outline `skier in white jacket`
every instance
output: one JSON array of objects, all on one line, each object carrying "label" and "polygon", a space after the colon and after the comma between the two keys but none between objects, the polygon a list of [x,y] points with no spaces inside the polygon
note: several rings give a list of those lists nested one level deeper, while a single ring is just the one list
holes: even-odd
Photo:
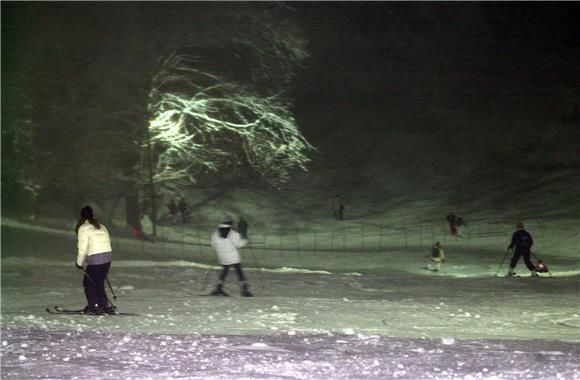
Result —
[{"label": "skier in white jacket", "polygon": [[242,270],[240,256],[238,249],[248,245],[248,240],[244,238],[234,229],[232,220],[227,220],[218,226],[218,229],[211,235],[211,245],[216,250],[219,263],[222,265],[223,269],[219,277],[218,283],[214,291],[211,292],[211,295],[218,295],[227,296],[223,289],[223,285],[231,265],[235,268],[240,285],[241,295],[245,297],[252,297]]},{"label": "skier in white jacket", "polygon": [[[81,211],[81,217],[76,226],[76,230],[78,241],[78,251],[75,264],[77,268],[84,271],[85,275],[83,281],[84,290],[87,301],[87,305],[83,311],[88,314],[116,314],[115,307],[109,304],[105,288],[105,283],[112,260],[112,252],[111,243],[108,231],[105,226],[99,223],[94,217],[93,209],[89,206],[85,206]],[[82,268],[85,263],[87,264],[86,269]]]}]

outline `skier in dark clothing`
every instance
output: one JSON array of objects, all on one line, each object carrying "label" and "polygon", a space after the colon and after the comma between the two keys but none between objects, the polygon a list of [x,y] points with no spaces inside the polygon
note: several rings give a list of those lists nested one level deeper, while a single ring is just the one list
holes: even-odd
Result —
[{"label": "skier in dark clothing", "polygon": [[457,234],[457,219],[456,215],[450,212],[447,216],[446,219],[449,224],[450,230],[452,236],[456,236]]},{"label": "skier in dark clothing", "polygon": [[539,276],[536,272],[535,268],[530,259],[531,249],[533,242],[531,234],[524,229],[524,224],[520,222],[516,226],[517,230],[513,233],[511,242],[507,249],[514,249],[514,253],[510,263],[510,267],[507,275],[508,277],[513,276],[515,267],[521,256],[523,256],[526,267],[532,272],[532,276]]},{"label": "skier in dark clothing", "polygon": [[191,209],[186,202],[184,198],[181,198],[180,202],[179,200],[178,208],[181,215],[182,223],[187,223],[190,215],[191,213]]},{"label": "skier in dark clothing", "polygon": [[345,207],[340,197],[340,195],[336,194],[334,200],[334,205],[333,203],[334,210],[334,214],[335,220],[340,221],[344,220],[344,209]]},{"label": "skier in dark clothing", "polygon": [[237,230],[241,235],[244,239],[248,239],[248,230],[249,226],[247,221],[241,216],[240,215],[239,220],[237,226]]},{"label": "skier in dark clothing", "polygon": [[178,208],[178,207],[174,199],[171,199],[167,206],[168,209],[171,217],[171,221],[174,223],[177,222]]}]

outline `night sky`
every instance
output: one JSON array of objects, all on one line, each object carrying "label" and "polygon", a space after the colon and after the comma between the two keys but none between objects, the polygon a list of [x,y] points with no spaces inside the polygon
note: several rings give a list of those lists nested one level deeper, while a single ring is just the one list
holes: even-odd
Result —
[{"label": "night sky", "polygon": [[[376,181],[376,176],[408,176],[409,171],[419,170],[427,176],[470,176],[474,172],[490,175],[500,165],[509,167],[506,157],[515,159],[534,150],[549,161],[561,161],[563,166],[570,165],[570,153],[578,146],[571,143],[577,135],[580,67],[577,23],[580,7],[577,3],[519,2],[508,3],[488,2],[292,2],[293,13],[309,41],[310,57],[305,60],[292,85],[295,115],[304,134],[319,151],[312,155],[311,174],[326,177],[330,186],[351,186],[343,182],[346,172],[355,186]],[[29,64],[43,58],[43,50],[58,49],[60,38],[78,39],[79,53],[63,50],[61,58],[82,64],[104,62],[108,54],[122,54],[123,50],[111,52],[107,43],[118,38],[118,23],[135,23],[135,15],[115,3],[40,4],[3,3],[2,26],[3,50],[3,78],[15,72],[24,77],[35,75],[26,71]],[[134,3],[145,17],[140,26],[147,33],[187,19],[187,14],[195,14],[196,20],[212,21],[212,14],[221,8],[239,6],[233,3]],[[63,81],[84,80],[71,72],[64,78],[54,76],[57,88]],[[10,96],[11,87],[4,85],[3,96]],[[56,68],[60,62],[47,60],[46,65]],[[523,151],[511,156],[514,145]],[[563,118],[574,122],[563,125]]]},{"label": "night sky", "polygon": [[[531,145],[544,138],[546,133],[564,114],[573,112],[579,97],[578,3],[477,3],[473,2],[395,3],[348,3],[303,3],[299,8],[309,21],[307,27],[311,42],[312,58],[300,78],[298,112],[306,130],[337,165],[356,156],[364,167],[378,167],[383,158],[398,161],[389,149],[412,161],[433,165],[428,156],[443,163],[432,168],[446,175],[445,162],[473,160],[475,153],[485,151],[492,145],[500,151],[514,144]],[[368,144],[353,144],[353,140],[367,140]]]}]

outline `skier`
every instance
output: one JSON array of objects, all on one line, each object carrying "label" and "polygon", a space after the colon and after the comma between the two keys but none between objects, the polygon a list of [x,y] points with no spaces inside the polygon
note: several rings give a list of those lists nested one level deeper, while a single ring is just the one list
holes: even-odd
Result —
[{"label": "skier", "polygon": [[534,266],[530,260],[531,248],[533,244],[533,240],[531,234],[526,231],[523,223],[519,222],[516,226],[516,230],[512,236],[511,242],[507,249],[509,250],[515,248],[513,256],[510,263],[510,267],[506,277],[510,277],[514,275],[514,269],[521,256],[523,255],[525,264],[534,277],[538,276]]},{"label": "skier", "polygon": [[344,218],[344,205],[341,200],[340,196],[336,193],[334,200],[334,214],[335,220],[342,221]]},{"label": "skier", "polygon": [[237,226],[237,230],[241,235],[244,239],[248,239],[248,230],[249,226],[247,221],[241,216],[240,215],[239,220]]},{"label": "skier", "polygon": [[[87,305],[82,312],[88,314],[116,314],[115,307],[109,304],[105,289],[105,283],[112,260],[112,253],[110,237],[107,229],[95,219],[93,211],[91,207],[87,205],[81,211],[81,216],[75,228],[78,240],[78,251],[75,264],[77,268],[84,271],[83,285],[85,294],[87,301]],[[82,268],[86,261],[86,269]]]},{"label": "skier", "polygon": [[240,285],[241,296],[246,297],[252,297],[242,270],[240,257],[238,249],[248,245],[248,240],[242,237],[238,232],[233,229],[233,221],[228,219],[219,225],[217,230],[211,235],[211,244],[217,252],[218,261],[222,265],[223,269],[219,277],[218,283],[215,289],[211,294],[216,296],[220,295],[227,296],[223,289],[224,283],[229,271],[230,266],[234,266]]},{"label": "skier", "polygon": [[447,215],[446,219],[449,224],[450,232],[451,232],[451,236],[456,236],[457,234],[457,217],[451,212]]},{"label": "skier", "polygon": [[167,205],[172,223],[177,223],[178,219],[177,214],[178,216],[178,208],[174,198],[172,198]]},{"label": "skier", "polygon": [[429,264],[427,269],[431,270],[432,271],[438,271],[440,268],[442,262],[445,261],[445,257],[443,248],[439,241],[438,241],[432,246],[431,253],[431,260],[434,264]]},{"label": "skier", "polygon": [[180,202],[179,200],[178,208],[181,215],[182,223],[187,223],[190,215],[191,213],[191,209],[186,202],[184,198],[181,198]]}]

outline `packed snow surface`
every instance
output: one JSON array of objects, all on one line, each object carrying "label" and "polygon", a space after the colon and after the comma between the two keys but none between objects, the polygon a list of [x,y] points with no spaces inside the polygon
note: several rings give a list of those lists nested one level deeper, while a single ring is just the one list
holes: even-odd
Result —
[{"label": "packed snow surface", "polygon": [[[252,247],[243,251],[244,264],[254,298],[240,298],[234,272],[229,275],[225,288],[231,297],[206,297],[214,285],[219,269],[207,244],[172,245],[168,243],[140,243],[122,239],[114,240],[115,259],[109,276],[119,310],[139,316],[49,315],[44,309],[56,305],[78,309],[85,305],[81,285],[82,273],[74,268],[75,244],[74,234],[49,228],[31,228],[4,220],[2,231],[2,379],[122,378],[127,379],[504,379],[580,379],[580,348],[579,259],[573,254],[547,257],[552,274],[532,279],[522,263],[517,267],[523,277],[507,278],[494,276],[505,252],[505,237],[482,248],[476,241],[447,242],[446,261],[439,272],[426,271],[428,249],[413,248],[358,251],[290,251]],[[489,246],[496,244],[503,249],[491,255]]]}]

